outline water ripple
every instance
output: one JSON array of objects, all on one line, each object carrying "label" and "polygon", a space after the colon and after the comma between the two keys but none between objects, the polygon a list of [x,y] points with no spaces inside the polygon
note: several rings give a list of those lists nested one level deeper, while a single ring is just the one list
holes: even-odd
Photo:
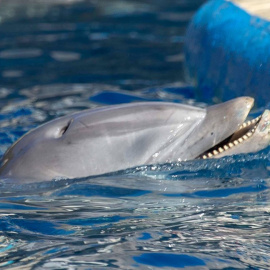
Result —
[{"label": "water ripple", "polygon": [[[149,269],[169,268],[204,269],[269,269],[270,262],[269,221],[270,207],[269,178],[269,148],[259,153],[224,158],[217,160],[198,160],[189,162],[143,166],[100,176],[68,180],[64,179],[31,184],[0,181],[0,266],[9,269]],[[56,117],[84,109],[110,104],[159,100],[177,102],[204,107],[196,98],[196,90],[183,82],[183,46],[186,23],[194,11],[203,1],[153,1],[149,0],[135,1],[106,0],[94,1],[34,1],[2,0],[0,14],[0,56],[1,60],[0,117],[0,155],[21,136],[32,128]],[[253,115],[257,114],[265,108],[259,108]]]}]

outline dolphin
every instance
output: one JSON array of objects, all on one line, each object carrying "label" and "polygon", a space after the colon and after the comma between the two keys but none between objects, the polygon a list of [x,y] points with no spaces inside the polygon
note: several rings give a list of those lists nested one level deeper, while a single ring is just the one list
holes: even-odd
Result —
[{"label": "dolphin", "polygon": [[205,109],[186,105],[166,102],[149,102],[133,103],[102,107],[82,111],[53,120],[40,126],[26,134],[11,146],[3,156],[0,169],[0,178],[35,182],[63,178],[75,178],[108,173],[142,165],[159,164],[197,159],[218,158],[224,156],[258,151],[268,146],[270,141],[270,113],[267,109],[263,114],[255,119],[245,122],[254,102],[252,97],[240,97]]}]

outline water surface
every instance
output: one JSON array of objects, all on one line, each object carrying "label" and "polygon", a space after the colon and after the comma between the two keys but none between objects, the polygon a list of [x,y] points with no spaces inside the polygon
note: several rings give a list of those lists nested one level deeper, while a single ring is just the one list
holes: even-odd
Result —
[{"label": "water surface", "polygon": [[[101,176],[34,184],[13,184],[0,182],[0,266],[6,269],[225,269],[269,269],[270,262],[269,221],[270,206],[269,199],[269,154],[267,149],[260,153],[220,159],[140,167]],[[1,1],[0,48],[0,155],[22,135],[34,127],[56,117],[79,110],[104,105],[138,101],[163,100],[203,106],[207,106],[194,99],[194,88],[184,83],[183,54],[184,34],[188,20],[203,1],[153,1],[149,0],[133,1],[112,0],[108,1],[30,1],[9,1]]]}]

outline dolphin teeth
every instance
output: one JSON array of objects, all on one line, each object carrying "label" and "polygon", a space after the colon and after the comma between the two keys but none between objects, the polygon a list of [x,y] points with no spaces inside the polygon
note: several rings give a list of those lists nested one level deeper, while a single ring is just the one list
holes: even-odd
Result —
[{"label": "dolphin teeth", "polygon": [[244,128],[252,124],[254,124],[258,122],[259,122],[259,121],[261,118],[261,116],[260,116],[256,117],[256,118],[243,123],[239,128],[239,130]]},{"label": "dolphin teeth", "polygon": [[242,143],[243,141],[242,137],[241,139],[240,137],[238,140],[239,143]]},{"label": "dolphin teeth", "polygon": [[223,151],[225,150],[221,147],[218,148],[219,153],[225,152]]},{"label": "dolphin teeth", "polygon": [[245,134],[241,137],[225,145],[223,145],[217,149],[213,150],[212,152],[206,153],[200,158],[205,159],[212,158],[212,157],[224,152],[237,145],[244,142],[246,140],[247,140],[253,135],[257,128],[258,122],[260,121],[261,117],[262,116],[259,116],[254,119],[246,122],[241,125],[238,130],[249,127],[250,130]]},{"label": "dolphin teeth", "polygon": [[248,124],[244,123],[237,129],[240,130],[246,127],[247,125]]},{"label": "dolphin teeth", "polygon": [[238,145],[238,141],[236,139],[233,143],[234,145]]}]

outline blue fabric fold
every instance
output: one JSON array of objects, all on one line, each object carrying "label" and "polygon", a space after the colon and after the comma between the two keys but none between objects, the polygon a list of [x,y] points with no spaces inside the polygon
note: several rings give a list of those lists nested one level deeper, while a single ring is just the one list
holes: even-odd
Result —
[{"label": "blue fabric fold", "polygon": [[208,2],[200,8],[191,21],[186,34],[186,44],[185,48],[186,64],[188,79],[192,81],[197,87],[197,99],[209,103],[219,101],[224,101],[238,96],[247,95],[254,97],[258,106],[265,106],[270,100],[270,22],[257,16],[253,16],[231,2],[223,0],[214,0]]}]

